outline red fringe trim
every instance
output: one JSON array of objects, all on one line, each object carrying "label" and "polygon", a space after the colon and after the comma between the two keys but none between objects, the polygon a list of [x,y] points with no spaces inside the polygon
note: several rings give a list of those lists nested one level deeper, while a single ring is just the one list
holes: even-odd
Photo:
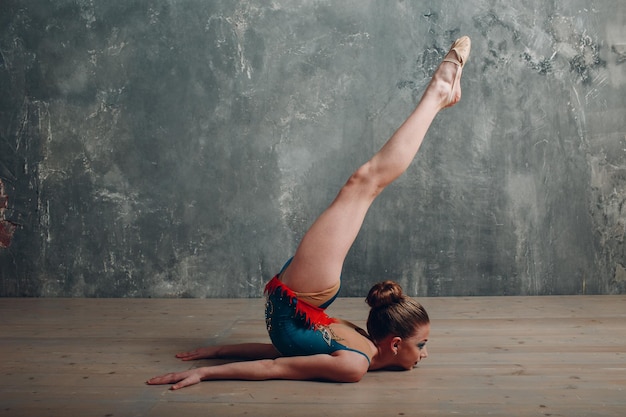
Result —
[{"label": "red fringe trim", "polygon": [[337,320],[328,316],[322,308],[314,306],[297,298],[297,294],[279,280],[277,275],[266,284],[265,290],[265,294],[272,294],[278,291],[284,296],[288,297],[293,304],[296,299],[295,308],[296,315],[303,318],[308,326],[312,328],[316,326],[316,325],[327,326],[338,321]]}]

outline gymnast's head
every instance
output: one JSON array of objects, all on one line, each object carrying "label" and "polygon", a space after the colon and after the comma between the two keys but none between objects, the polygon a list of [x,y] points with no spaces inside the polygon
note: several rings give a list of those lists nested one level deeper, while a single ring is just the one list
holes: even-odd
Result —
[{"label": "gymnast's head", "polygon": [[400,285],[392,281],[385,281],[376,284],[371,288],[366,299],[367,304],[371,307],[367,322],[367,329],[370,336],[378,348],[381,354],[388,357],[392,368],[411,369],[420,361],[428,356],[425,345],[428,340],[430,329],[430,322],[428,314],[422,305],[404,293]]}]

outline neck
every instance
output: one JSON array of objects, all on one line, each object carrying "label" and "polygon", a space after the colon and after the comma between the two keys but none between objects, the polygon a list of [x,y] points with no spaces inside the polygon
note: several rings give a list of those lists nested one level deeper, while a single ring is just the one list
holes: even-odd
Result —
[{"label": "neck", "polygon": [[381,350],[380,346],[376,346],[376,353],[371,359],[369,370],[377,370],[389,368],[392,368],[397,365],[394,363],[395,357],[391,352]]}]

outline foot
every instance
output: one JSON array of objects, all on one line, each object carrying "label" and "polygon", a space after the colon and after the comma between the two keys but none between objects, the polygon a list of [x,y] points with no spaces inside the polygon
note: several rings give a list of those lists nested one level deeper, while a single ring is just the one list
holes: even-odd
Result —
[{"label": "foot", "polygon": [[461,99],[461,90],[460,79],[463,67],[469,55],[471,44],[470,38],[465,36],[455,41],[440,65],[435,72],[427,89],[427,93],[432,94],[440,105],[440,109],[448,108],[456,104]]}]

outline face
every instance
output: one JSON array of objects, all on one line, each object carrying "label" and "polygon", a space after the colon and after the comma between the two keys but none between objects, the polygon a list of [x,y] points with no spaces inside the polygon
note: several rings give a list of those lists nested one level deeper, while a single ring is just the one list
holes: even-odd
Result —
[{"label": "face", "polygon": [[430,331],[430,325],[428,324],[420,327],[416,335],[407,339],[397,341],[397,351],[396,360],[398,365],[404,369],[410,369],[416,366],[420,361],[428,356],[426,345]]}]

